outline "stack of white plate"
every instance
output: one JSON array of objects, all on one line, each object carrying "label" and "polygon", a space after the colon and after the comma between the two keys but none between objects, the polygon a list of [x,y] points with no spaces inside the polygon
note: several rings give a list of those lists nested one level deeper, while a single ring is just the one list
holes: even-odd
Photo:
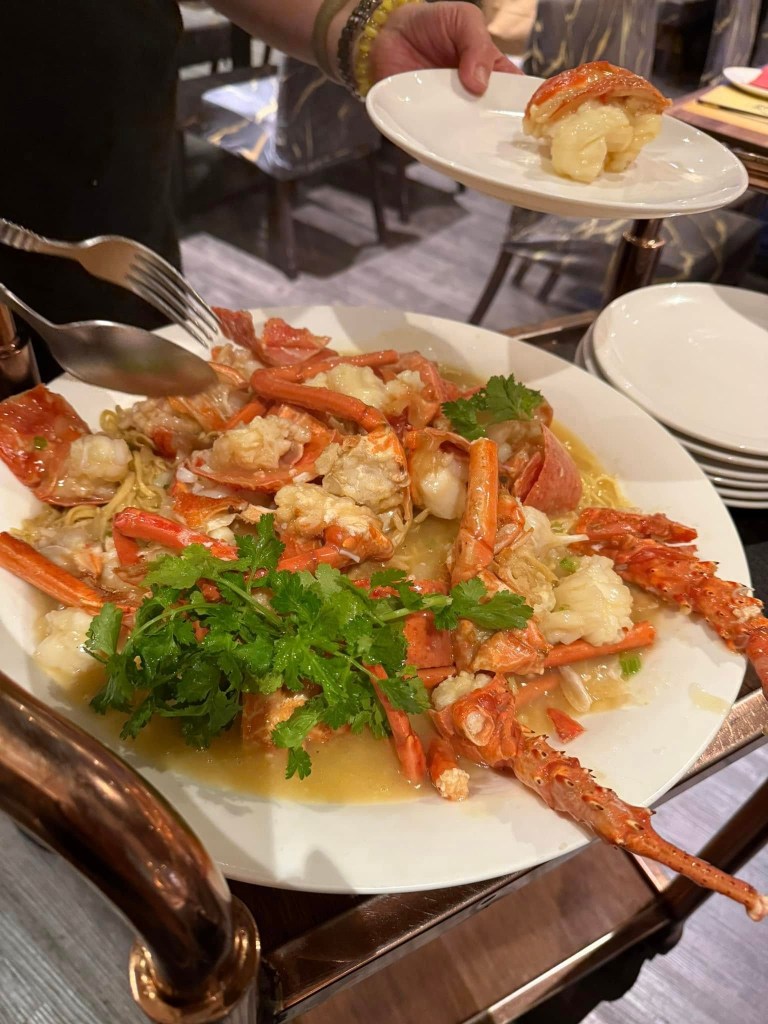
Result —
[{"label": "stack of white plate", "polygon": [[624,393],[660,421],[697,460],[727,505],[742,508],[768,508],[768,295],[720,285],[681,283],[643,288],[620,297],[604,309],[578,347],[576,363]]}]

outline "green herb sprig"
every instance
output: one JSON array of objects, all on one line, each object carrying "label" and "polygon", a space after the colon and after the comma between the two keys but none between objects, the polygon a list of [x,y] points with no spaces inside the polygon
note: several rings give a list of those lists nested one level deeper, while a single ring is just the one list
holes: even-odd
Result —
[{"label": "green herb sprig", "polygon": [[492,376],[485,387],[468,398],[443,403],[442,411],[451,422],[454,431],[469,440],[475,440],[486,435],[486,427],[491,424],[512,420],[530,420],[536,410],[544,400],[541,393],[516,381],[514,374],[507,377]]},{"label": "green herb sprig", "polygon": [[[368,727],[377,738],[389,734],[385,713],[373,686],[368,666],[381,666],[387,675],[375,681],[394,707],[413,715],[428,708],[428,694],[408,661],[403,622],[412,611],[433,611],[438,628],[452,628],[464,617],[487,629],[523,628],[533,612],[519,595],[506,591],[489,597],[482,581],[473,578],[453,588],[449,594],[418,594],[401,571],[386,569],[373,575],[369,586],[362,586],[328,565],[319,565],[315,574],[277,569],[283,546],[274,532],[273,516],[260,518],[256,535],[238,539],[238,560],[222,561],[200,545],[192,545],[178,555],[163,556],[153,562],[144,578],[151,591],[137,610],[131,630],[120,647],[123,612],[108,602],[91,623],[85,648],[106,667],[106,683],[90,703],[98,713],[115,709],[127,715],[121,736],[133,739],[155,716],[177,718],[186,742],[203,748],[237,719],[243,693],[272,693],[280,687],[299,692],[309,685],[314,694],[271,732],[275,744],[288,750],[287,776],[306,777],[312,768],[303,743],[317,724],[359,732]],[[383,596],[374,596],[375,588],[385,588]]]}]

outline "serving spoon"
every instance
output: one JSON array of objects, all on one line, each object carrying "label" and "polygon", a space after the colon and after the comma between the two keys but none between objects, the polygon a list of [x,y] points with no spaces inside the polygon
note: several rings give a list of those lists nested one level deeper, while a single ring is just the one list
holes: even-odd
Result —
[{"label": "serving spoon", "polygon": [[210,366],[200,357],[145,329],[102,320],[82,321],[56,326],[32,310],[0,282],[0,300],[32,326],[45,342],[55,359],[73,376],[89,384],[142,396],[157,397],[198,393],[216,382],[217,378]]}]

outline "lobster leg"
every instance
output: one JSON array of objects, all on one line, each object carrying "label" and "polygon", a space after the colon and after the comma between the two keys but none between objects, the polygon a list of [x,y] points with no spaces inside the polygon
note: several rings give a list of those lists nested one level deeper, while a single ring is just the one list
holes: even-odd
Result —
[{"label": "lobster leg", "polygon": [[82,609],[96,615],[107,600],[98,590],[77,578],[48,559],[30,545],[6,532],[1,532],[0,537],[0,566],[51,597],[65,605]]},{"label": "lobster leg", "polygon": [[638,855],[650,858],[669,867],[700,885],[722,894],[744,905],[752,919],[758,921],[768,914],[768,898],[746,883],[683,851],[658,835],[650,824],[651,813],[648,809],[627,804],[613,791],[597,784],[588,770],[576,759],[554,749],[544,737],[538,736],[519,723],[515,716],[515,700],[503,677],[497,675],[488,685],[472,692],[432,717],[438,731],[452,742],[455,750],[482,764],[497,768],[511,768],[517,778],[536,793],[552,809],[568,815],[605,841]]},{"label": "lobster leg", "polygon": [[[395,750],[406,778],[414,784],[421,784],[427,771],[425,753],[420,739],[413,730],[408,715],[404,712],[394,708],[380,687],[373,678],[373,686],[386,714],[391,731]],[[380,666],[374,666],[370,670],[372,677],[386,678],[384,671]]]},{"label": "lobster leg", "polygon": [[493,559],[498,517],[498,462],[497,445],[491,439],[481,438],[471,443],[469,450],[469,471],[467,500],[452,554],[451,583],[455,585],[476,575],[488,566]]},{"label": "lobster leg", "polygon": [[227,560],[235,560],[238,556],[237,549],[232,545],[214,539],[202,533],[162,516],[133,507],[128,507],[119,512],[113,519],[113,537],[119,561],[123,564],[135,564],[139,559],[139,549],[136,540],[143,540],[157,543],[175,550],[180,550],[192,544],[200,544],[209,549],[216,557]]},{"label": "lobster leg", "polygon": [[256,394],[269,399],[278,399],[299,407],[327,413],[354,422],[368,431],[381,427],[389,427],[389,423],[383,413],[355,398],[325,388],[308,386],[284,379],[271,370],[256,370],[251,378],[251,388]]},{"label": "lobster leg", "polygon": [[696,534],[692,529],[667,519],[662,515],[645,516],[613,510],[587,509],[581,514],[573,529],[588,535],[590,541],[574,545],[578,550],[603,554],[613,560],[615,570],[626,582],[635,584],[667,601],[700,614],[732,650],[744,652],[755,668],[768,699],[768,621],[761,601],[753,596],[747,588],[735,582],[723,580],[716,575],[717,563],[700,560],[691,546],[666,544],[664,539],[690,541]]}]

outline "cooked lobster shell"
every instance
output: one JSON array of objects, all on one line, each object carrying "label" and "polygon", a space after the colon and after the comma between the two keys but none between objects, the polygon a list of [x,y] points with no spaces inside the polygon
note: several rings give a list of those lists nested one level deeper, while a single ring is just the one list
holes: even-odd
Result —
[{"label": "cooked lobster shell", "polygon": [[530,99],[526,108],[523,125],[526,131],[536,135],[535,126],[557,120],[574,111],[583,103],[589,100],[609,101],[631,98],[639,101],[639,105],[650,112],[661,113],[671,103],[654,86],[645,79],[626,69],[614,65],[607,61],[593,61],[563,72],[543,82]]}]

